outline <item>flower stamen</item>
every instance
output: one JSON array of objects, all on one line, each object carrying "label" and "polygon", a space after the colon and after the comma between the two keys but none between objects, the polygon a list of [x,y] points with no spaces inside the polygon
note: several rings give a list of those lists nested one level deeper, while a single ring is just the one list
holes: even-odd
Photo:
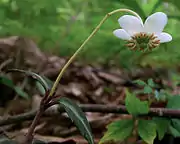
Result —
[{"label": "flower stamen", "polygon": [[126,47],[127,46],[130,50],[134,50],[147,51],[151,50],[159,46],[160,42],[161,41],[157,39],[157,35],[156,37],[152,32],[152,34],[148,34],[143,32],[139,33],[138,33],[134,35],[131,37],[132,39],[127,41]]}]

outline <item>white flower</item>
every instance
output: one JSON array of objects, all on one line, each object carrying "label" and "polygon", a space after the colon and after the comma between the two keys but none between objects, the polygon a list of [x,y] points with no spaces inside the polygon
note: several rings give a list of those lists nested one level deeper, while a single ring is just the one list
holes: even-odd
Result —
[{"label": "white flower", "polygon": [[134,16],[129,15],[125,15],[119,18],[118,21],[122,29],[117,29],[113,31],[114,35],[119,38],[125,40],[129,41],[128,42],[127,46],[131,48],[132,49],[138,49],[142,50],[155,48],[156,47],[161,43],[163,43],[168,42],[172,40],[172,36],[169,34],[162,31],[167,23],[167,15],[161,12],[156,12],[148,17],[144,23],[144,25],[142,19],[139,18]]}]

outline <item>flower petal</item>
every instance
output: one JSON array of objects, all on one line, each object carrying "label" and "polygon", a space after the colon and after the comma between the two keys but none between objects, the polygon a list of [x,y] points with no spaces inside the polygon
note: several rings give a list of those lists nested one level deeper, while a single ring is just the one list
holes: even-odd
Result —
[{"label": "flower petal", "polygon": [[153,14],[148,17],[145,22],[144,27],[145,32],[154,33],[160,33],[162,32],[164,28],[167,23],[167,15],[165,13],[159,12],[157,12]]},{"label": "flower petal", "polygon": [[143,24],[142,20],[134,16],[129,15],[125,15],[121,17],[118,19],[118,21],[121,27],[122,28],[130,34],[131,36],[135,34],[135,33],[142,32],[143,28]]},{"label": "flower petal", "polygon": [[124,40],[130,40],[131,38],[129,34],[123,29],[117,29],[113,31],[113,34],[117,37]]},{"label": "flower petal", "polygon": [[161,44],[162,43],[168,42],[172,40],[172,36],[170,34],[163,32],[161,33],[157,35],[156,34],[158,41],[159,39]]}]

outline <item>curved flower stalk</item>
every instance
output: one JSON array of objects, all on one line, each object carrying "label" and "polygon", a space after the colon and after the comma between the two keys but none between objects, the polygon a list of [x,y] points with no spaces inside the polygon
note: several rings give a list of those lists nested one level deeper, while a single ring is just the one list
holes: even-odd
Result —
[{"label": "curved flower stalk", "polygon": [[118,21],[122,29],[117,29],[113,31],[114,35],[119,38],[127,41],[126,47],[127,46],[132,50],[143,50],[141,51],[151,50],[159,46],[160,43],[163,43],[168,42],[172,40],[172,36],[170,34],[163,32],[163,30],[168,20],[167,15],[162,12],[156,12],[148,17],[145,21],[144,24],[141,18],[130,15],[125,15],[119,18]]},{"label": "curved flower stalk", "polygon": [[51,90],[50,91],[49,96],[53,96],[53,94],[54,94],[58,84],[62,77],[64,73],[69,66],[75,58],[81,51],[87,43],[98,31],[104,22],[112,15],[119,12],[126,12],[131,13],[131,14],[136,16],[137,18],[141,19],[139,15],[135,12],[131,10],[127,9],[119,9],[115,10],[105,15],[105,16],[100,22],[97,26],[87,38],[82,44],[70,58],[64,66],[60,72]]}]

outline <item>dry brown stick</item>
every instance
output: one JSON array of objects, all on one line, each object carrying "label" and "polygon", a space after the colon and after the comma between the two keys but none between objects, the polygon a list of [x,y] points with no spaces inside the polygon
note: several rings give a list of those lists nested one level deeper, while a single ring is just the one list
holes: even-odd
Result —
[{"label": "dry brown stick", "polygon": [[0,64],[0,72],[2,72],[2,69],[8,65],[13,61],[10,57],[9,59],[8,59],[4,61]]},{"label": "dry brown stick", "polygon": [[[82,104],[80,105],[79,105],[84,112],[92,112],[109,113],[124,114],[128,114],[128,113],[125,106],[121,105],[117,106],[110,105],[92,104]],[[165,117],[176,118],[180,118],[180,110],[175,109],[159,108],[150,108],[150,110],[148,114],[142,115],[140,116],[150,116]],[[14,116],[10,116],[5,118],[2,118],[0,121],[0,126],[16,123],[18,123],[27,120],[32,120],[34,117],[36,113],[36,111],[31,111],[33,112],[29,112]],[[59,113],[65,112],[63,108],[61,107],[59,107]],[[47,115],[46,112],[44,115],[48,116]]]}]

